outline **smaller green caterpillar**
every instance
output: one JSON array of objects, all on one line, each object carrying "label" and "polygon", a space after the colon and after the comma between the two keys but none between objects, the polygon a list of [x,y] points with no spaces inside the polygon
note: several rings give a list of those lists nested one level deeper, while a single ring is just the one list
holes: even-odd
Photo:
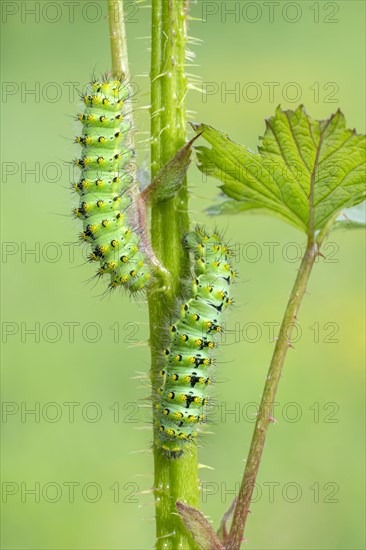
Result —
[{"label": "smaller green caterpillar", "polygon": [[93,246],[88,260],[101,262],[98,275],[110,274],[110,289],[123,285],[132,292],[143,289],[150,278],[150,271],[145,265],[145,254],[141,251],[139,234],[131,227],[128,211],[132,204],[130,189],[134,179],[127,168],[135,152],[130,148],[128,138],[131,131],[131,124],[126,115],[126,108],[130,94],[127,84],[116,79],[91,82],[84,97],[85,111],[76,118],[83,124],[82,135],[74,140],[82,146],[82,156],[74,162],[81,168],[81,179],[72,186],[80,197],[80,204],[74,211],[75,216],[83,221],[83,230],[80,236],[81,240],[89,243]]},{"label": "smaller green caterpillar", "polygon": [[214,361],[211,356],[216,345],[214,336],[222,330],[222,316],[225,310],[232,302],[230,295],[230,286],[235,274],[229,261],[230,253],[227,246],[218,234],[209,235],[198,226],[195,231],[186,235],[185,242],[195,259],[195,276],[192,282],[192,290],[190,299],[182,304],[180,317],[170,328],[170,347],[163,351],[163,367],[160,373],[162,381],[156,406],[155,427],[158,433],[157,441],[160,448],[171,458],[177,458],[182,455],[188,444],[194,441],[197,436],[197,426],[204,421],[204,408],[208,401],[207,394],[207,386],[212,383],[210,374]]}]

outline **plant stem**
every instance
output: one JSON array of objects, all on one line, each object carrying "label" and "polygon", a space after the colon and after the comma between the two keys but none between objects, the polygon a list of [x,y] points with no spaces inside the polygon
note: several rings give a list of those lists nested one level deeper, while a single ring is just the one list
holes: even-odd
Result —
[{"label": "plant stem", "polygon": [[129,80],[129,72],[126,35],[125,28],[123,5],[123,0],[108,0],[109,29],[112,60],[112,73],[123,80]]},{"label": "plant stem", "polygon": [[253,491],[265,443],[268,427],[273,418],[273,406],[283,366],[287,352],[291,344],[291,335],[303,297],[305,293],[310,274],[319,250],[320,243],[309,237],[307,247],[289,300],[287,305],[281,326],[280,333],[275,348],[265,384],[260,407],[258,414],[243,478],[235,508],[230,532],[225,547],[229,550],[239,550],[242,540]]},{"label": "plant stem", "polygon": [[[154,489],[156,509],[156,529],[157,539],[156,548],[168,550],[186,549],[194,547],[192,540],[177,513],[176,503],[178,499],[192,506],[198,506],[198,490],[197,455],[195,445],[179,459],[170,459],[159,449],[155,423],[156,391],[162,381],[159,375],[161,368],[161,351],[169,338],[167,328],[174,318],[177,300],[182,295],[182,281],[189,275],[189,258],[182,245],[182,238],[189,228],[187,187],[185,182],[177,196],[173,199],[153,206],[151,214],[151,238],[154,251],[158,259],[169,272],[169,284],[163,287],[157,285],[150,293],[148,298],[150,318],[151,374],[153,396],[154,436]],[[187,84],[184,71],[188,4],[186,0],[152,0],[151,102],[151,173],[153,179],[159,170],[169,161],[184,144],[186,140],[186,125],[185,98],[187,91]]]},{"label": "plant stem", "polygon": [[[130,86],[130,77],[124,13],[124,0],[108,0],[108,9],[109,29],[113,76],[124,82],[126,86]],[[133,179],[129,189],[129,194],[132,200],[131,208],[129,210],[129,218],[132,225],[139,230],[140,236],[140,245],[153,265],[156,263],[156,259],[152,253],[150,243],[146,233],[146,211],[144,202],[140,197],[138,181],[136,175],[135,163],[131,160],[125,168],[130,170],[130,173]],[[134,127],[134,121],[132,105],[130,98],[125,100],[125,120],[130,122],[131,131],[127,132],[124,145],[133,151],[135,150]]]}]

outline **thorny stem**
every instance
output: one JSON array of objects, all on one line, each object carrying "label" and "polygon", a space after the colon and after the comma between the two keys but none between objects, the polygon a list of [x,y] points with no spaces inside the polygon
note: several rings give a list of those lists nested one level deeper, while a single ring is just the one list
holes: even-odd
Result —
[{"label": "thorny stem", "polygon": [[300,306],[306,290],[307,285],[314,263],[319,252],[321,241],[314,241],[313,237],[309,236],[308,243],[290,298],[287,305],[265,384],[252,439],[248,458],[235,508],[230,532],[225,545],[226,550],[239,550],[243,537],[246,522],[257,475],[265,443],[268,427],[273,418],[273,406],[286,355],[291,343],[291,336]]},{"label": "thorny stem", "polygon": [[[186,123],[185,98],[187,91],[187,83],[184,71],[188,4],[187,0],[152,0],[151,101],[151,175],[153,179],[161,168],[173,157],[186,141]],[[151,213],[151,235],[154,252],[169,273],[169,284],[163,287],[157,283],[154,291],[150,292],[148,299],[150,318],[151,374],[154,422],[157,390],[161,383],[161,350],[167,343],[167,327],[174,320],[176,305],[182,294],[182,283],[189,273],[189,265],[187,253],[182,246],[182,238],[189,228],[186,181],[175,198],[153,206]],[[168,458],[159,450],[158,435],[154,427],[154,488],[156,511],[156,549],[173,550],[186,549],[195,547],[176,510],[176,501],[179,500],[197,508],[199,486],[198,482],[197,453],[193,445],[183,456],[177,459]]]}]

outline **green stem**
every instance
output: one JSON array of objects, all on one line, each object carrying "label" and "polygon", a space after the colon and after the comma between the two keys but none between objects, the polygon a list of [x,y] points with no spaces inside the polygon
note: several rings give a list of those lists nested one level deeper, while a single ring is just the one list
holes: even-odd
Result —
[{"label": "green stem", "polygon": [[[127,43],[124,13],[124,0],[108,0],[108,9],[109,29],[113,76],[125,82],[127,86],[130,84],[130,78]],[[156,259],[152,253],[146,230],[146,216],[145,205],[140,195],[138,181],[136,176],[137,170],[135,169],[132,160],[128,163],[132,169],[130,172],[133,177],[133,182],[129,189],[129,194],[132,200],[132,207],[129,211],[130,220],[135,227],[139,228],[141,237],[140,243],[152,265],[156,265]],[[130,122],[131,131],[128,132],[125,141],[125,146],[134,151],[135,150],[134,127],[134,121],[131,100],[127,99],[125,103],[126,110],[125,119]]]},{"label": "green stem", "polygon": [[[152,179],[186,142],[186,123],[185,98],[187,91],[187,83],[184,71],[188,4],[186,0],[152,0],[151,102],[151,165]],[[182,245],[182,238],[189,228],[187,183],[185,183],[175,199],[153,206],[151,213],[151,238],[154,251],[158,259],[169,273],[168,285],[162,286],[158,282],[149,296],[151,362],[151,378],[153,394],[153,412],[155,421],[156,390],[159,386],[160,378],[158,374],[161,369],[161,350],[167,343],[167,326],[174,320],[176,304],[182,291],[182,281],[189,275],[189,259]],[[156,519],[157,549],[174,550],[194,547],[191,538],[177,513],[176,503],[178,499],[192,506],[198,507],[198,494],[199,490],[196,447],[192,446],[183,456],[177,459],[169,459],[159,449],[156,431],[154,427],[154,487],[156,510]]]},{"label": "green stem", "polygon": [[273,406],[286,355],[291,343],[291,335],[315,260],[319,251],[320,241],[314,242],[313,237],[309,237],[307,247],[289,300],[287,305],[265,384],[262,399],[255,426],[248,458],[235,508],[231,529],[225,546],[226,550],[239,550],[243,538],[244,530],[248,514],[253,491],[265,443],[268,427],[273,418]]},{"label": "green stem", "polygon": [[109,29],[112,60],[112,71],[114,75],[122,79],[129,80],[129,72],[126,35],[124,17],[123,0],[108,0]]}]

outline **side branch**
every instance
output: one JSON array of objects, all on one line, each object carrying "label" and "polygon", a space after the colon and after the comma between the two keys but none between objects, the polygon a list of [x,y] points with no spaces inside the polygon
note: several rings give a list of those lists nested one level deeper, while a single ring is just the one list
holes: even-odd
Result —
[{"label": "side branch", "polygon": [[112,70],[114,75],[124,80],[129,80],[129,71],[126,36],[123,6],[123,0],[108,0],[108,5],[109,27],[112,62]]}]

